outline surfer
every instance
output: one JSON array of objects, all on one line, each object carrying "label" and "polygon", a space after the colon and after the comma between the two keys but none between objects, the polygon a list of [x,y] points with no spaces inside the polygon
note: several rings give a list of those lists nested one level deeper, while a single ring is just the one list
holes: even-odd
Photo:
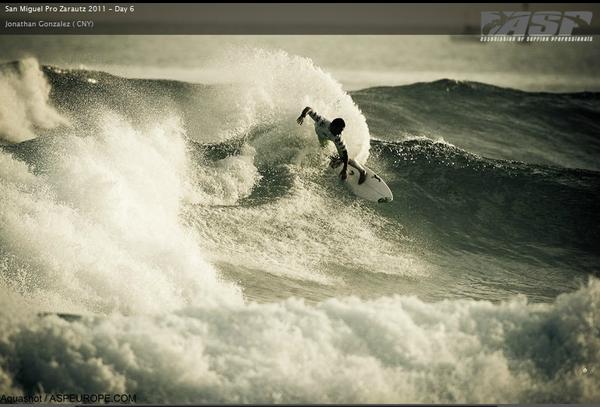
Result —
[{"label": "surfer", "polygon": [[360,164],[353,159],[349,158],[345,144],[341,137],[341,134],[345,127],[345,121],[341,118],[337,118],[330,122],[316,113],[312,108],[307,106],[303,110],[296,122],[301,126],[307,114],[315,121],[315,130],[322,147],[326,147],[327,141],[332,141],[337,149],[339,156],[336,160],[342,160],[344,165],[340,175],[341,180],[346,180],[347,176],[347,168],[348,164],[357,169],[360,174],[358,184],[362,184],[366,179],[366,171]]}]

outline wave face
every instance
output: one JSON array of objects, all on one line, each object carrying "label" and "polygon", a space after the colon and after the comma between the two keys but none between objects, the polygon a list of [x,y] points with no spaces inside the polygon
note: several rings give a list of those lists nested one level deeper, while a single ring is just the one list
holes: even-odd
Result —
[{"label": "wave face", "polygon": [[[40,392],[135,393],[142,402],[443,402],[448,403],[599,402],[596,366],[600,360],[598,270],[600,174],[595,167],[597,94],[532,94],[480,84],[444,81],[393,88],[373,88],[347,94],[332,77],[307,59],[272,51],[244,50],[214,63],[228,76],[228,85],[204,85],[173,81],[128,79],[96,71],[63,69],[31,63],[4,65],[3,87],[29,87],[38,98],[34,109],[28,92],[14,93],[25,119],[4,124],[0,157],[0,393],[35,394]],[[385,178],[396,197],[391,204],[377,205],[355,199],[326,167],[329,151],[321,151],[311,125],[297,126],[295,119],[306,104],[328,117],[342,116],[347,123],[345,135],[350,152]],[[514,113],[515,142],[500,131],[510,112]],[[502,112],[474,110],[477,99],[486,106],[500,105]],[[50,114],[52,121],[36,120],[35,109]],[[582,120],[576,129],[572,122],[575,111]]]}]

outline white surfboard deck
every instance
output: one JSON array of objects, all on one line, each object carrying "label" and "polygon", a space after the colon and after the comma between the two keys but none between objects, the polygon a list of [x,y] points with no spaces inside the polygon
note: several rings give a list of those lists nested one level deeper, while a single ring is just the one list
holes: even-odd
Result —
[{"label": "white surfboard deck", "polygon": [[[363,165],[367,173],[366,179],[360,186],[358,183],[360,176],[360,172],[349,164],[348,166],[347,173],[348,175],[345,183],[350,190],[357,196],[366,200],[379,203],[390,202],[393,200],[393,195],[390,189],[387,185],[377,174],[367,167]],[[342,168],[343,164],[340,160],[332,160],[329,166],[330,170],[334,172],[338,176]]]}]

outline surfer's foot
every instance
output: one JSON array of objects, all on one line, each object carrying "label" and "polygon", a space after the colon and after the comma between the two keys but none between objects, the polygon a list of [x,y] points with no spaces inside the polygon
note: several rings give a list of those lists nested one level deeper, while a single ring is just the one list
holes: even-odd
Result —
[{"label": "surfer's foot", "polygon": [[359,185],[363,183],[366,179],[366,171],[364,171],[360,173],[360,175],[358,183]]}]

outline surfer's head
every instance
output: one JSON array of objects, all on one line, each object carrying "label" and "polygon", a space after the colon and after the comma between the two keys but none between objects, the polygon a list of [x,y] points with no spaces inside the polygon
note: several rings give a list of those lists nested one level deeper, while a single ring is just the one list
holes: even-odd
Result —
[{"label": "surfer's head", "polygon": [[335,135],[337,135],[341,134],[345,127],[345,123],[343,119],[341,118],[335,118],[331,123],[329,127],[330,132]]}]

